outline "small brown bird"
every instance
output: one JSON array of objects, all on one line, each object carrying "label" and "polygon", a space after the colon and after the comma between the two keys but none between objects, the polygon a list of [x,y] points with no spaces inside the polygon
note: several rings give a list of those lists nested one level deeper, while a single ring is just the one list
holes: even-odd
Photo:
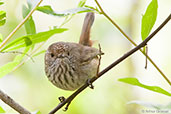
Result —
[{"label": "small brown bird", "polygon": [[94,13],[87,13],[87,14],[84,21],[82,32],[81,34],[79,43],[61,42],[54,43],[48,47],[48,48],[45,55],[45,71],[48,78],[56,87],[66,90],[74,90],[78,88],[85,83],[89,79],[96,75],[98,68],[99,60],[98,55],[102,55],[103,53],[97,49],[92,47],[92,43],[90,40],[90,30],[94,20]]}]

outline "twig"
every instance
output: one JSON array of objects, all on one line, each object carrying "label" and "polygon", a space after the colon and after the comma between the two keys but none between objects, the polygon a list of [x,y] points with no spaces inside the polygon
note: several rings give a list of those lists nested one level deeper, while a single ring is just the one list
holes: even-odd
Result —
[{"label": "twig", "polygon": [[101,60],[101,54],[104,52],[101,51],[101,47],[99,43],[98,47],[99,45],[99,50],[100,54],[99,55],[99,60],[98,58],[99,62],[97,68],[96,76],[98,76],[100,70]]},{"label": "twig", "polygon": [[28,110],[23,107],[16,102],[10,97],[6,94],[0,90],[0,98],[3,102],[7,104],[15,110],[21,114],[31,114]]},{"label": "twig", "polygon": [[32,61],[33,63],[34,61],[34,60],[29,54],[18,51],[12,51],[6,52],[7,51],[3,52],[0,52],[1,53],[5,54],[6,53],[21,54],[23,54],[29,57]]},{"label": "twig", "polygon": [[[97,76],[93,77],[90,81],[92,83],[102,76],[104,74],[117,65],[127,58],[134,53],[146,45],[149,40],[161,29],[164,27],[171,18],[171,13],[164,22],[150,35],[141,43],[137,46],[125,54],[110,65],[103,70],[98,74],[98,78]],[[69,103],[80,93],[86,88],[90,85],[87,83],[86,83],[76,91],[70,96],[62,102],[49,113],[49,114],[53,114],[57,111],[67,103]]]},{"label": "twig", "polygon": [[[106,14],[100,5],[97,0],[95,0],[95,1],[101,12],[99,13],[102,14],[116,27],[125,37],[126,39],[127,37],[127,41],[128,40],[135,46],[137,46],[137,44],[132,40],[131,39],[117,24]],[[154,62],[148,55],[146,56],[146,54],[141,48],[140,50],[143,54],[144,56],[148,57],[147,58],[151,63],[163,77],[168,83],[171,87],[171,82],[167,77],[161,70]]]},{"label": "twig", "polygon": [[6,44],[17,31],[20,27],[21,29],[21,27],[30,17],[33,13],[43,0],[40,0],[37,4],[29,13],[21,22],[22,23],[18,24],[18,26],[9,34],[5,40],[3,40],[3,41],[0,45],[0,52],[2,48],[5,44]]},{"label": "twig", "polygon": [[[31,58],[27,58],[24,60],[11,71],[12,72],[13,72],[23,65],[24,63],[30,59]],[[39,45],[36,49],[31,52],[30,55],[31,56],[44,45],[45,42],[43,42],[43,43]]]},{"label": "twig", "polygon": [[145,61],[145,69],[147,69],[148,59],[147,60],[148,52],[148,46],[146,44],[145,49],[145,54],[146,52]]},{"label": "twig", "polygon": [[[3,102],[7,104],[12,108],[21,114],[31,114],[30,112],[17,103],[11,98],[6,94],[4,93],[0,90],[0,98]],[[21,22],[22,23],[18,24],[18,26],[9,34],[5,40],[3,40],[3,41],[0,45],[0,52],[2,48],[5,44],[6,44],[17,31],[20,27],[21,29],[21,27],[29,18],[40,4],[43,0],[40,0],[37,4],[30,12]]]}]

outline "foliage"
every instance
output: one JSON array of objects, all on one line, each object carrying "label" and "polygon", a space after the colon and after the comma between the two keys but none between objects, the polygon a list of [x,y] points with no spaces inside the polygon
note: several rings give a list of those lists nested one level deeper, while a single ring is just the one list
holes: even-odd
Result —
[{"label": "foliage", "polygon": [[5,113],[5,111],[0,105],[0,113]]},{"label": "foliage", "polygon": [[161,88],[157,86],[151,86],[145,85],[139,82],[139,80],[135,78],[131,78],[127,77],[129,78],[123,78],[119,79],[119,81],[130,84],[132,85],[141,87],[155,92],[165,94],[163,95],[171,96],[171,93],[168,92]]},{"label": "foliage", "polygon": [[31,46],[31,45],[43,42],[47,40],[53,35],[59,33],[61,33],[67,30],[68,29],[60,28],[58,29],[53,29],[48,31],[42,32],[36,34],[28,35],[17,38],[11,42],[2,49],[2,51],[10,51],[25,47]]},{"label": "foliage", "polygon": [[43,6],[37,7],[37,10],[41,12],[55,16],[64,17],[66,16],[75,14],[79,13],[92,12],[93,10],[89,8],[84,7],[80,7],[72,9],[67,10],[62,12],[56,12],[50,7],[52,6],[47,5]]},{"label": "foliage", "polygon": [[141,30],[141,34],[142,40],[146,40],[145,39],[149,34],[152,28],[155,23],[157,16],[157,11],[158,5],[157,0],[152,0],[152,1],[148,6],[145,13],[142,18]]},{"label": "foliage", "polygon": [[[29,34],[36,34],[36,29],[34,21],[32,16],[30,16],[30,17],[24,25],[26,30],[26,33]],[[29,13],[33,7],[31,3],[28,1],[27,0],[28,8],[25,4],[24,6],[23,4],[22,13],[24,19]]]},{"label": "foliage", "polygon": [[[6,12],[4,11],[0,11],[0,26],[3,26],[5,24],[6,20]],[[2,1],[0,1],[0,5],[3,5],[5,3]]]},{"label": "foliage", "polygon": [[1,33],[0,34],[0,44],[3,40],[3,37]]},{"label": "foliage", "polygon": [[[17,52],[22,51],[20,54],[15,56],[13,60],[0,67],[0,78],[1,78],[9,73],[14,71],[16,68],[20,68],[17,66],[21,66],[21,64],[25,62],[25,57],[31,57],[29,58],[35,57],[43,53],[45,53],[45,50],[38,50],[38,52],[34,52],[33,50],[35,49],[37,51],[35,48],[38,44],[47,42],[48,39],[53,35],[62,33],[69,30],[65,28],[61,28],[65,23],[69,22],[69,21],[74,15],[87,12],[96,12],[100,14],[102,14],[103,13],[98,10],[98,8],[86,5],[86,0],[80,0],[76,8],[70,9],[64,11],[58,12],[60,11],[55,11],[50,5],[46,5],[37,7],[36,10],[37,11],[53,16],[57,18],[59,17],[63,17],[64,19],[63,23],[60,26],[54,25],[53,29],[48,30],[43,32],[36,32],[36,24],[35,24],[33,16],[29,16],[28,20],[24,23],[26,34],[27,35],[24,34],[21,36],[17,38],[16,37],[8,43],[2,48],[0,50],[1,53],[13,52]],[[154,25],[157,18],[157,12],[158,4],[157,0],[152,0],[150,4],[148,6],[145,13],[142,18],[141,23],[141,34],[142,40],[145,40],[148,36]],[[140,83],[138,79],[134,78],[122,78],[118,81],[122,82],[136,86],[155,92],[166,95],[170,97],[171,93],[157,86],[151,86]],[[32,0],[27,0],[27,5],[23,5],[22,10],[22,15],[25,19],[33,8],[34,4],[30,1]],[[148,107],[152,107],[157,109],[161,109],[162,106],[138,101],[132,101],[127,104],[137,104]],[[6,22],[6,12],[4,11],[0,11],[0,26],[3,26]],[[1,33],[0,36],[0,44],[3,43],[3,37]],[[32,113],[34,114],[41,114],[40,110],[35,112]],[[5,113],[1,106],[0,108],[0,113]],[[4,2],[0,1],[0,5],[4,4]],[[166,107],[170,107],[170,104],[166,106]]]}]

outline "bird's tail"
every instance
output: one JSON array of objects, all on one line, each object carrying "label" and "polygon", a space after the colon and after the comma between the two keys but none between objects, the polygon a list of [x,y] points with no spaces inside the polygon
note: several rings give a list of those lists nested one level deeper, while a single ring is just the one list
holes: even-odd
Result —
[{"label": "bird's tail", "polygon": [[81,32],[79,44],[81,44],[87,46],[92,46],[92,41],[90,39],[90,30],[92,25],[94,21],[94,19],[95,17],[93,12],[89,12],[88,14],[87,12],[85,19],[84,18],[84,23],[82,28],[82,32]]}]

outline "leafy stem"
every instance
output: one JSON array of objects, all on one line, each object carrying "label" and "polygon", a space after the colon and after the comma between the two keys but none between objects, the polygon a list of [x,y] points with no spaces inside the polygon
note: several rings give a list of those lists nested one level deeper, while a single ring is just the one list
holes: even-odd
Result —
[{"label": "leafy stem", "polygon": [[[137,51],[141,49],[142,47],[146,46],[147,42],[152,39],[154,35],[158,33],[170,20],[171,18],[171,13],[162,24],[151,34],[142,42],[138,45],[132,49],[122,56],[107,67],[100,72],[99,72],[98,76],[93,77],[89,82],[92,83],[98,79],[102,76],[107,72],[113,68],[117,65],[122,62],[127,58],[133,54]],[[49,114],[53,114],[61,108],[66,104],[67,104],[67,108],[68,108],[68,104],[70,104],[73,99],[80,93],[90,85],[87,83],[86,83],[82,86],[71,95],[67,98],[62,101],[64,102],[62,102],[55,107]]]},{"label": "leafy stem", "polygon": [[[118,30],[122,33],[125,37],[126,38],[135,46],[137,46],[137,44],[132,40],[131,39],[117,24],[106,14],[97,0],[95,0],[96,3],[100,10],[100,14],[104,15]],[[143,55],[147,57],[147,58],[151,63],[157,70],[168,83],[171,87],[171,82],[167,77],[155,63],[151,58],[147,55],[146,54],[141,48],[140,50],[143,54]]]},{"label": "leafy stem", "polygon": [[33,13],[43,0],[40,0],[37,4],[30,12],[20,23],[21,24],[17,24],[19,25],[7,36],[5,40],[3,40],[3,41],[0,45],[0,50],[1,52],[2,48],[11,38],[22,26],[29,18],[29,16],[30,18]]}]

